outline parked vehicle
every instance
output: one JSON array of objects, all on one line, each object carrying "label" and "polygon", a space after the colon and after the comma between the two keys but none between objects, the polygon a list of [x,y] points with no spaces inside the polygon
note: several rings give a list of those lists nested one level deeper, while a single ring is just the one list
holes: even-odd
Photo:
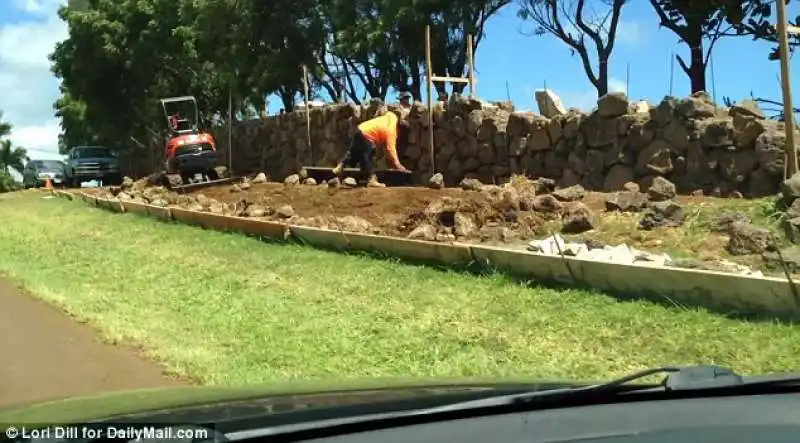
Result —
[{"label": "parked vehicle", "polygon": [[41,187],[45,185],[45,179],[50,178],[53,186],[63,186],[65,182],[64,162],[57,160],[30,160],[26,164],[22,174],[23,185],[25,189]]},{"label": "parked vehicle", "polygon": [[103,146],[79,146],[71,149],[68,155],[67,163],[65,169],[66,181],[67,185],[75,187],[80,187],[83,182],[95,180],[102,181],[104,185],[119,185],[122,180],[119,161],[114,152],[108,148]]}]

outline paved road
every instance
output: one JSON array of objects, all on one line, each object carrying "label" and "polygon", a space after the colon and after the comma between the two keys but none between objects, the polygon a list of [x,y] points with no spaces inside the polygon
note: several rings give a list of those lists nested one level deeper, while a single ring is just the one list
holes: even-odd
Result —
[{"label": "paved road", "polygon": [[93,328],[78,323],[56,309],[19,291],[6,280],[0,279],[0,384],[0,408],[26,403],[119,390],[168,386],[177,386],[182,382],[164,376],[159,366],[140,357],[134,351],[101,342]]}]

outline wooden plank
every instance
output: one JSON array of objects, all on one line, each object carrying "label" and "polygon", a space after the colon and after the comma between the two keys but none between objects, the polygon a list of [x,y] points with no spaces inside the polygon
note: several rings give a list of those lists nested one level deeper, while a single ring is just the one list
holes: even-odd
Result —
[{"label": "wooden plank", "polygon": [[470,79],[468,78],[457,77],[435,76],[431,76],[431,80],[434,81],[446,82],[461,83],[470,83]]},{"label": "wooden plank", "polygon": [[[321,167],[312,166],[308,167],[302,167],[309,172],[331,172],[332,174],[333,168],[331,167]],[[388,172],[390,173],[405,174],[411,174],[411,171],[402,171],[395,169],[388,168],[390,169],[376,169],[375,172],[376,174]],[[344,173],[359,173],[361,169],[357,168],[343,168],[342,171]]]}]

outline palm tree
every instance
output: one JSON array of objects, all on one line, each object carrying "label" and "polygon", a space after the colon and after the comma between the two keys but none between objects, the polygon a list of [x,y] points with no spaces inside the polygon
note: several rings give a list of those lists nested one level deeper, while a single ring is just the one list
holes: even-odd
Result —
[{"label": "palm tree", "polygon": [[2,116],[3,118],[3,114],[1,110],[0,113],[0,139],[1,139],[10,135],[12,127],[9,123],[3,121]]},{"label": "palm tree", "polygon": [[2,111],[0,111],[0,172],[4,172],[8,173],[8,168],[12,168],[21,174],[24,169],[25,163],[29,160],[25,149],[20,147],[14,147],[8,137],[11,133],[12,126],[8,122],[4,122],[2,118]]},{"label": "palm tree", "polygon": [[0,170],[7,172],[9,167],[20,173],[24,170],[25,164],[28,160],[27,152],[24,148],[18,147],[13,147],[11,141],[7,139],[4,140],[0,140]]}]

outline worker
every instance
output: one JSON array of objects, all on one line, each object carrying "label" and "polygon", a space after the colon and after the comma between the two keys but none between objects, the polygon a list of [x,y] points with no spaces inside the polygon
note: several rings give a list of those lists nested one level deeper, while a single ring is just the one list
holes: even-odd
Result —
[{"label": "worker", "polygon": [[406,91],[403,91],[399,96],[400,103],[400,107],[404,109],[410,109],[412,106],[412,101],[413,97],[411,93]]},{"label": "worker", "polygon": [[[385,146],[390,167],[405,172],[409,172],[401,163],[398,157],[397,148],[398,135],[406,131],[406,126],[395,112],[389,111],[383,115],[366,121],[358,125],[345,156],[338,164],[333,171],[336,176],[340,176],[345,166],[354,167],[357,163],[362,172],[368,176],[367,187],[385,187],[385,184],[379,182],[374,172],[373,157],[378,144]],[[405,140],[405,136],[400,139]]]}]

